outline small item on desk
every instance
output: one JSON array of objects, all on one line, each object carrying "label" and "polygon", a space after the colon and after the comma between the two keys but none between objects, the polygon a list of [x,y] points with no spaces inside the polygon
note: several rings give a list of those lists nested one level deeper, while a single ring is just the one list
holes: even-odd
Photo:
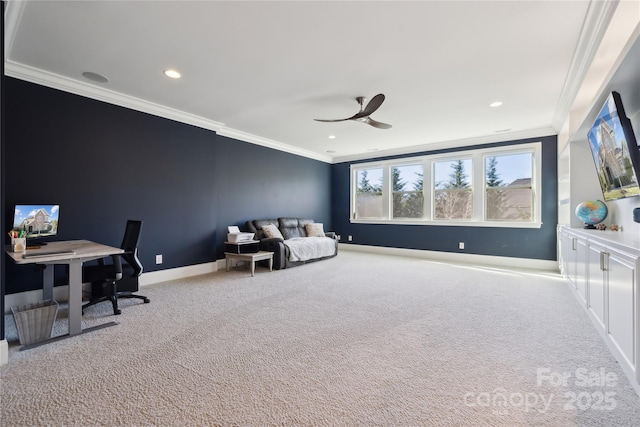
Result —
[{"label": "small item on desk", "polygon": [[26,250],[26,239],[25,237],[19,238],[21,237],[12,237],[11,242],[12,247],[12,251],[15,253],[22,252],[23,254]]},{"label": "small item on desk", "polygon": [[245,242],[252,241],[253,237],[254,237],[254,233],[244,232],[240,232],[239,227],[237,226],[228,226],[227,241],[233,243]]},{"label": "small item on desk", "polygon": [[76,253],[75,251],[69,250],[57,250],[55,251],[46,251],[44,252],[40,251],[34,252],[24,253],[22,257],[25,258],[32,258],[45,257],[55,255],[75,255]]}]

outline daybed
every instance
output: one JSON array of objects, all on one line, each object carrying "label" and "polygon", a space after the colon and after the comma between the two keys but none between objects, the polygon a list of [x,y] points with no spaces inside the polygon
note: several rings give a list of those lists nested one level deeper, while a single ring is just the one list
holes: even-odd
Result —
[{"label": "daybed", "polygon": [[247,221],[246,225],[249,232],[255,233],[255,239],[260,241],[260,250],[273,252],[273,269],[283,269],[304,264],[313,261],[330,258],[336,256],[338,251],[338,241],[334,232],[324,232],[322,224],[306,218],[278,218],[276,219],[260,219]]}]

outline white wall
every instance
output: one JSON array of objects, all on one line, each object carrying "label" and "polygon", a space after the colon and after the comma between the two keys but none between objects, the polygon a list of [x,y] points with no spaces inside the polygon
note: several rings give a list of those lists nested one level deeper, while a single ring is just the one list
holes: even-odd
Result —
[{"label": "white wall", "polygon": [[[581,223],[574,215],[575,208],[581,201],[603,199],[603,195],[598,182],[594,163],[588,146],[587,133],[606,98],[612,90],[620,93],[627,117],[631,119],[636,138],[640,140],[640,67],[640,0],[629,0],[620,2],[583,82],[567,120],[558,136],[558,166],[559,224],[568,224],[573,227],[582,227]],[[604,224],[621,224],[624,233],[640,233],[640,224],[633,221],[633,209],[640,206],[640,196],[606,203],[610,214]]]}]

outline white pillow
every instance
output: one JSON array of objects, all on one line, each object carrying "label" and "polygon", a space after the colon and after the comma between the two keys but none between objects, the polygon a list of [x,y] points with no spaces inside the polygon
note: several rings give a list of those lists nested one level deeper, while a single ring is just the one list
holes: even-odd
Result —
[{"label": "white pillow", "polygon": [[274,224],[263,225],[262,229],[265,235],[265,237],[270,238],[279,238],[284,240],[283,236],[280,231]]},{"label": "white pillow", "polygon": [[305,230],[307,234],[307,237],[324,237],[325,235],[323,228],[323,224],[321,223],[309,223],[305,225]]}]

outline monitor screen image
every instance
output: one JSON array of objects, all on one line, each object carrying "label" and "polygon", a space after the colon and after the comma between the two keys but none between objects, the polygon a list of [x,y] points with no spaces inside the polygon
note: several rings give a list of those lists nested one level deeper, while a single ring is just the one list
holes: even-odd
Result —
[{"label": "monitor screen image", "polygon": [[640,195],[640,187],[638,179],[640,168],[640,152],[635,139],[630,120],[626,117],[620,96],[617,92],[612,92],[606,100],[588,134],[588,138],[598,177],[605,201],[609,201],[617,199],[636,196]]},{"label": "monitor screen image", "polygon": [[13,228],[15,230],[26,230],[26,238],[31,238],[52,236],[57,235],[59,214],[59,205],[15,205]]}]

